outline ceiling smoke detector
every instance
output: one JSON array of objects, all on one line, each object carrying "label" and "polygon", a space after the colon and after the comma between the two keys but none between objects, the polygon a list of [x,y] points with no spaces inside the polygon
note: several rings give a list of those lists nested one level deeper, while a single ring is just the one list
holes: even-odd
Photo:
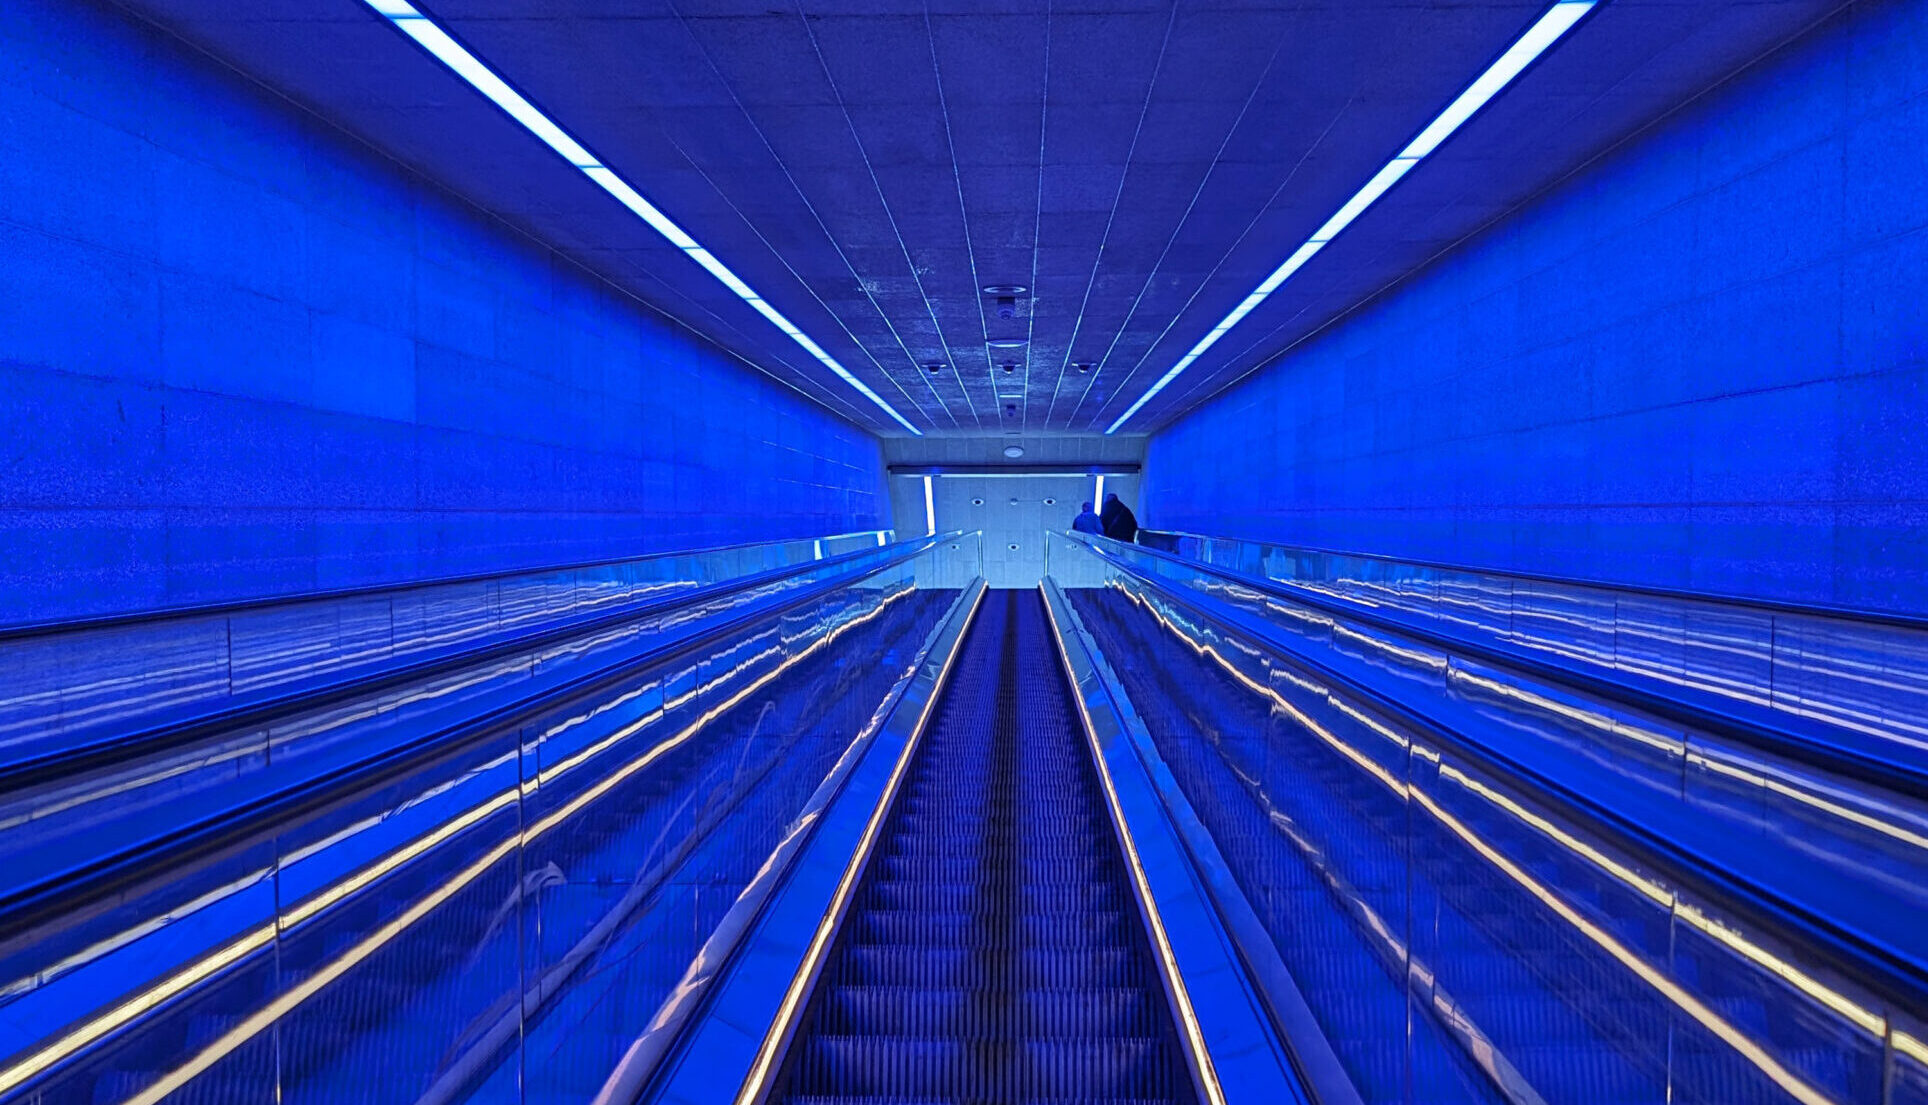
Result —
[{"label": "ceiling smoke detector", "polygon": [[1028,289],[1020,285],[992,284],[982,288],[985,294],[995,297],[997,318],[1011,320],[1017,316],[1017,297],[1026,293]]},{"label": "ceiling smoke detector", "polygon": [[1003,451],[1003,455],[1008,458],[1015,459],[1020,458],[1025,455],[1024,447],[1014,444],[1004,447]]}]

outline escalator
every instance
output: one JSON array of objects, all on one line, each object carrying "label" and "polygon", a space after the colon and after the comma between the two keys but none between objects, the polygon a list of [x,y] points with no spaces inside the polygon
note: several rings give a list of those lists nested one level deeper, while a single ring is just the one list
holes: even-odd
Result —
[{"label": "escalator", "polygon": [[[901,586],[736,637],[717,651],[625,677],[663,689],[664,707],[640,718],[618,712],[628,681],[535,714],[463,751],[273,826],[208,876],[246,874],[265,853],[294,895],[259,948],[96,1043],[80,1042],[20,1100],[47,1102],[263,1101],[788,1103],[1093,1102],[1543,1105],[1551,1102],[1928,1105],[1909,1012],[1885,1022],[1779,914],[1738,913],[1573,809],[1204,616],[1121,587],[952,593]],[[351,845],[369,833],[357,859],[306,874],[300,864],[318,844]],[[1295,1098],[1254,1074],[1277,1057],[1308,1091]],[[1225,1013],[1237,1006],[1261,1031],[1237,1038]],[[670,699],[669,680],[686,678],[701,693]]]},{"label": "escalator", "polygon": [[1052,1100],[1190,1102],[1197,1098],[1146,933],[1037,591],[1004,591],[987,595],[936,710],[786,1058],[773,1100],[821,1105],[834,1102],[960,1100],[990,1103]]},{"label": "escalator", "polygon": [[[1238,672],[1236,642],[1161,623],[1119,591],[1089,589],[1073,596],[1190,806],[1212,830],[1215,845],[1364,1100],[1536,1105],[1541,1102],[1674,1102],[1739,1103],[1884,1101],[1880,1040],[1826,1018],[1827,1006],[1785,983],[1790,975],[1812,982],[1822,974],[1769,929],[1739,940],[1735,921],[1681,924],[1706,908],[1595,840],[1466,762],[1421,755],[1407,777],[1389,769],[1406,751],[1335,692],[1280,664],[1266,682]],[[1752,941],[1773,941],[1782,960],[1769,957]],[[1834,1008],[1863,1010],[1834,995]]]}]

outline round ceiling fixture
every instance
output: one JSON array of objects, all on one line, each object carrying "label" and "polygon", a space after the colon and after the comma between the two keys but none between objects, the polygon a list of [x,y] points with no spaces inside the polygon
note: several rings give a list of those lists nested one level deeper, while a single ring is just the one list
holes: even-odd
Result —
[{"label": "round ceiling fixture", "polygon": [[1092,370],[1092,365],[1088,362],[1080,362],[1075,366],[1077,371],[1081,374],[1087,374]]},{"label": "round ceiling fixture", "polygon": [[987,340],[986,345],[993,349],[1022,349],[1028,347],[1028,340],[1023,338],[996,338]]},{"label": "round ceiling fixture", "polygon": [[984,505],[984,500],[981,498],[973,498],[971,503],[975,506],[980,506]]},{"label": "round ceiling fixture", "polygon": [[1028,290],[1026,286],[1011,284],[991,284],[983,287],[983,292],[988,295],[999,296],[1013,296],[1025,294]]},{"label": "round ceiling fixture", "polygon": [[941,362],[930,362],[924,366],[929,373],[933,375],[937,375],[942,373],[946,366]]},{"label": "round ceiling fixture", "polygon": [[1055,498],[1051,497],[1046,497],[1043,501],[1045,505],[1050,506],[1057,504]]},{"label": "round ceiling fixture", "polygon": [[1003,447],[1003,455],[1008,458],[1016,459],[1025,455],[1024,447],[1014,444]]}]

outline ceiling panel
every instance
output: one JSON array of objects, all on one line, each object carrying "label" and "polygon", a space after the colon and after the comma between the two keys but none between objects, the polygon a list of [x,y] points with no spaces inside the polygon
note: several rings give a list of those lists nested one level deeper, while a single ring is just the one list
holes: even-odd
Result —
[{"label": "ceiling panel", "polygon": [[[1540,14],[1544,0],[1300,0],[1291,4],[923,0],[425,0],[420,6],[688,230],[925,433],[1094,432],[1116,418]],[[1140,413],[1128,428],[1151,431],[1427,263],[1431,258],[1835,8],[1839,0],[1611,0]],[[902,434],[890,419],[356,0],[126,0],[128,8],[190,40],[869,429]],[[1001,319],[980,289],[995,282],[1026,285],[1014,318]],[[1026,338],[1027,349],[990,351],[986,338]]]}]

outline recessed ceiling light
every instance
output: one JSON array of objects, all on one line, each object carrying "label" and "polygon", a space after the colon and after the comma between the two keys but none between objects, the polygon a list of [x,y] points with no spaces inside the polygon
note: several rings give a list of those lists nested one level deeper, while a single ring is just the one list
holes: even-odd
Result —
[{"label": "recessed ceiling light", "polygon": [[1003,455],[1008,458],[1016,459],[1025,455],[1025,449],[1021,446],[1013,444],[1003,448]]},{"label": "recessed ceiling light", "polygon": [[752,288],[653,204],[446,32],[406,0],[364,0],[370,7],[650,226],[768,320],[805,351],[914,435],[922,436],[920,430],[759,295]]},{"label": "recessed ceiling light", "polygon": [[932,362],[925,365],[926,370],[933,375],[937,375],[942,373],[947,366],[940,362]]},{"label": "recessed ceiling light", "polygon": [[984,286],[982,290],[986,294],[996,296],[1013,296],[1025,294],[1029,288],[1021,285],[994,284]]},{"label": "recessed ceiling light", "polygon": [[1028,340],[1021,338],[996,338],[987,340],[986,345],[993,349],[1022,349],[1028,345]]},{"label": "recessed ceiling light", "polygon": [[1429,155],[1595,7],[1599,0],[1558,0],[1535,23],[1393,158],[1387,163],[1256,289],[1203,337],[1104,431],[1111,435],[1296,272],[1320,250],[1396,184],[1422,159]]}]

